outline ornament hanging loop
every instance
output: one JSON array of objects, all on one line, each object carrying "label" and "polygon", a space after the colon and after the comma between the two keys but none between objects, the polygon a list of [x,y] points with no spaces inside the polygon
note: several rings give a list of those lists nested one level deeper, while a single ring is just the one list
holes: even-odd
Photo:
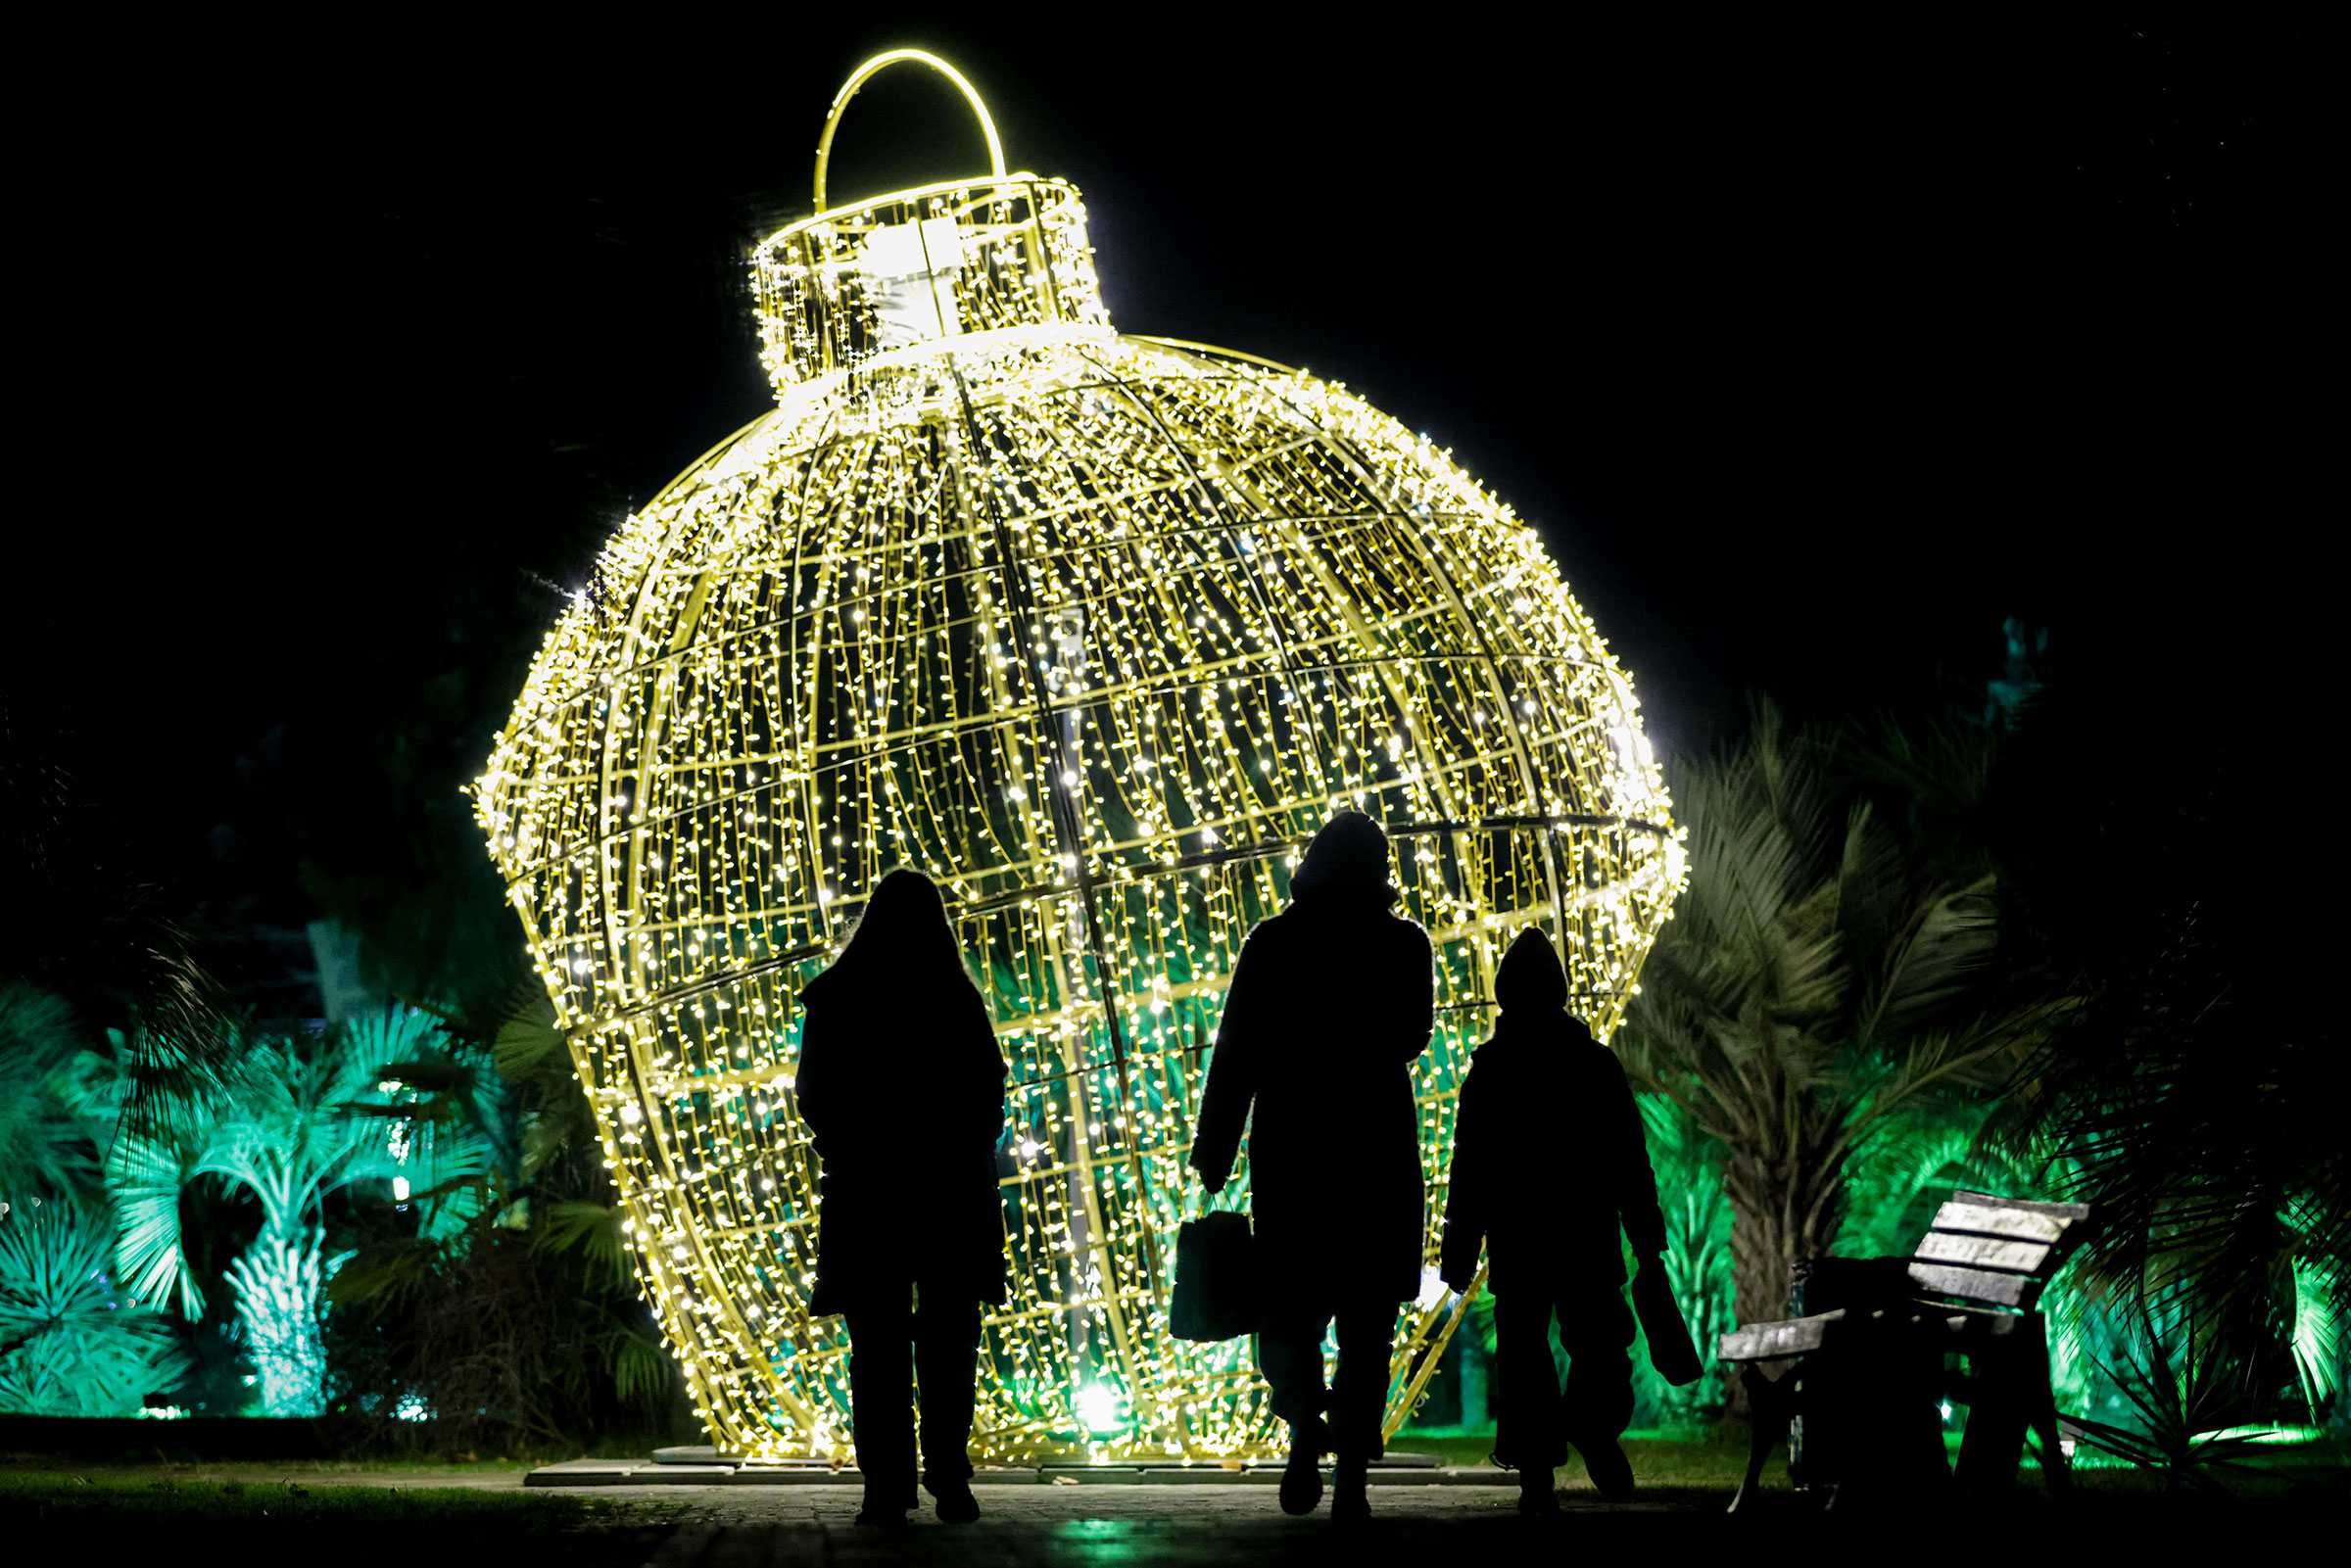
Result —
[{"label": "ornament hanging loop", "polygon": [[923,64],[945,75],[967,99],[975,114],[986,141],[993,176],[1001,180],[1007,172],[999,137],[986,108],[971,83],[949,64],[924,50],[904,49],[890,51],[868,60],[853,72],[837,94],[826,119],[816,151],[814,178],[815,211],[826,212],[827,175],[831,149],[840,119],[848,103],[867,80],[891,65],[906,62]]}]

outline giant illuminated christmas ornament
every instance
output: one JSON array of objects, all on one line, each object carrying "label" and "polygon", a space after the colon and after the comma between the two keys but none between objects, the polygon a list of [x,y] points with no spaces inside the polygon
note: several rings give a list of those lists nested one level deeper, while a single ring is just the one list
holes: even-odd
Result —
[{"label": "giant illuminated christmas ornament", "polygon": [[[884,870],[911,864],[939,878],[1011,1067],[1011,1117],[998,1158],[1011,1253],[1011,1300],[987,1318],[975,1449],[990,1455],[1231,1456],[1274,1433],[1246,1341],[1209,1348],[1171,1339],[1165,1314],[1190,1125],[1228,974],[1251,924],[1281,907],[1302,845],[1339,808],[1366,809],[1393,835],[1403,911],[1429,929],[1440,964],[1438,1036],[1415,1069],[1432,1212],[1442,1209],[1455,1082],[1490,1023],[1492,966],[1517,928],[1538,924],[1558,941],[1581,1011],[1606,1035],[1681,881],[1681,852],[1628,682],[1529,529],[1437,450],[1335,384],[1223,349],[1115,333],[1100,297],[1078,191],[1063,181],[1007,171],[978,95],[941,61],[908,50],[868,62],[836,99],[817,156],[816,214],[767,238],[753,256],[758,324],[779,406],[714,449],[625,523],[548,640],[477,786],[477,807],[591,1099],[645,1284],[715,1442],[754,1456],[842,1452],[845,1336],[806,1310],[817,1218],[815,1160],[792,1099],[797,988],[826,966]],[[902,60],[944,71],[982,118],[993,172],[827,210],[824,167],[842,108],[874,71]],[[1459,1313],[1433,1283],[1399,1336],[1387,1424],[1409,1414]]]}]

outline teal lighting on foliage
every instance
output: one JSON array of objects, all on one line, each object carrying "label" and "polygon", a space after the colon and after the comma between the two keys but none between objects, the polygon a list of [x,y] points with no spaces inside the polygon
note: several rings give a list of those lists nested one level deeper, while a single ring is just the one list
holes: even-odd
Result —
[{"label": "teal lighting on foliage", "polygon": [[180,1225],[182,1195],[194,1186],[241,1190],[253,1196],[263,1212],[260,1235],[226,1269],[264,1415],[305,1417],[325,1411],[327,1364],[321,1327],[321,1291],[330,1273],[320,1211],[329,1194],[359,1184],[408,1182],[421,1194],[456,1188],[434,1202],[422,1222],[428,1235],[454,1229],[478,1210],[480,1191],[460,1179],[487,1173],[491,1155],[483,1139],[403,1113],[420,1099],[397,1074],[436,1057],[440,1038],[433,1020],[397,1009],[316,1034],[263,1033],[248,1040],[222,1082],[175,1097],[148,1124],[125,1125],[108,1160],[120,1214],[119,1258],[133,1295],[162,1305],[176,1300],[191,1320],[205,1307],[183,1248]]},{"label": "teal lighting on foliage", "polygon": [[103,1220],[60,1200],[13,1209],[0,1223],[0,1411],[66,1416],[127,1416],[139,1414],[150,1391],[171,1387],[186,1373],[187,1361],[165,1315],[141,1307],[114,1280],[111,1231]]}]

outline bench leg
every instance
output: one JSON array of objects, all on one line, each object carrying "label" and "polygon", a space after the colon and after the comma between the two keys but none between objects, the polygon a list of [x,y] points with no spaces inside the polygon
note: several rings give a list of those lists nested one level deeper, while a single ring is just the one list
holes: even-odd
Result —
[{"label": "bench leg", "polygon": [[1968,1423],[1954,1469],[1954,1481],[1960,1488],[1981,1494],[2007,1491],[2014,1487],[2028,1422],[2027,1413],[2011,1390],[2003,1389],[1997,1396],[1983,1398],[1969,1413]]},{"label": "bench leg", "polygon": [[1787,1439],[1796,1402],[1793,1371],[1776,1381],[1765,1376],[1758,1367],[1750,1364],[1738,1373],[1748,1396],[1751,1414],[1751,1449],[1747,1470],[1728,1511],[1754,1510],[1759,1504],[1761,1471],[1771,1450]]},{"label": "bench leg", "polygon": [[2051,1390],[2044,1372],[2034,1395],[2031,1423],[2040,1449],[2044,1486],[2049,1496],[2070,1497],[2072,1491],[2069,1460],[2062,1447],[2062,1435]]},{"label": "bench leg", "polygon": [[2048,1379],[2045,1331],[2038,1315],[1995,1353],[1978,1357],[1977,1394],[1955,1470],[1955,1479],[1962,1488],[1982,1494],[2010,1492],[2016,1483],[2028,1430],[2041,1430],[2049,1452],[2062,1454],[2054,1446],[2055,1420]]}]

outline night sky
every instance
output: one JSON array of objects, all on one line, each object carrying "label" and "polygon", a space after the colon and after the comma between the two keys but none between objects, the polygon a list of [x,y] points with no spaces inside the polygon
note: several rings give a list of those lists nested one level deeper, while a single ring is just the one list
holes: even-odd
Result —
[{"label": "night sky", "polygon": [[[2318,173],[2317,43],[2307,33],[2195,11],[2039,27],[1935,10],[1872,32],[1664,17],[1637,30],[1423,20],[1414,28],[1269,23],[1276,12],[1108,8],[1040,20],[801,26],[781,9],[734,33],[268,37],[210,29],[143,42],[62,97],[59,138],[28,184],[47,392],[31,419],[12,673],[55,719],[65,758],[188,898],[285,925],[315,914],[295,868],[357,861],[415,821],[403,799],[469,776],[539,638],[615,522],[699,452],[768,407],[740,262],[750,239],[804,213],[813,142],[834,88],[869,53],[912,43],[954,60],[990,103],[1011,164],[1080,185],[1116,324],[1243,350],[1341,380],[1445,448],[1544,532],[1572,589],[1635,675],[1656,739],[1684,751],[1736,737],[1753,692],[1822,718],[1961,698],[1998,669],[2003,618],[2047,631],[2047,679],[2160,694],[2184,745],[2242,744],[2254,769],[2310,742],[2298,699],[2318,650],[2318,450],[2334,368],[2320,347],[2317,231],[2336,182]],[[833,172],[837,198],[981,170],[982,143],[951,88],[910,69],[870,84],[846,119]]]}]

